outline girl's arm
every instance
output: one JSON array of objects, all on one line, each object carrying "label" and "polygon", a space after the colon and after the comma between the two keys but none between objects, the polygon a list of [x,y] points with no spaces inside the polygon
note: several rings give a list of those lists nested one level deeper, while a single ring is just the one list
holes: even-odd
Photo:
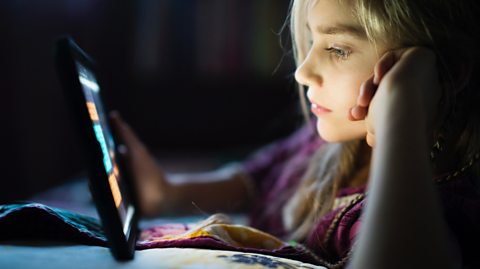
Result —
[{"label": "girl's arm", "polygon": [[171,186],[172,198],[164,202],[166,204],[160,207],[159,214],[177,214],[208,213],[241,211],[247,208],[252,198],[253,187],[248,176],[243,171],[239,166],[231,165],[213,171],[198,173],[176,174],[171,174],[167,176]]},{"label": "girl's arm", "polygon": [[[436,59],[425,49],[417,48],[404,53],[395,65],[382,80],[371,104],[369,114],[375,113],[373,121],[375,146],[373,152],[366,208],[358,241],[350,266],[354,268],[454,268],[452,256],[449,252],[447,227],[443,218],[440,203],[432,179],[432,173],[429,161],[429,148],[431,144],[426,135],[430,119],[425,91],[434,91],[435,87],[428,81],[429,76],[415,69],[422,68],[432,68]],[[433,64],[425,66],[416,62],[431,63],[433,59]],[[424,84],[414,79],[426,80]]]},{"label": "girl's arm", "polygon": [[251,192],[248,177],[239,166],[229,166],[209,172],[203,173],[173,174],[169,175],[165,174],[147,148],[139,139],[129,125],[123,121],[118,113],[113,113],[111,117],[113,126],[119,139],[123,144],[121,152],[129,167],[136,186],[138,202],[143,215],[147,217],[153,217],[168,214],[188,214],[204,212],[225,211],[237,211],[245,208],[249,201]]}]

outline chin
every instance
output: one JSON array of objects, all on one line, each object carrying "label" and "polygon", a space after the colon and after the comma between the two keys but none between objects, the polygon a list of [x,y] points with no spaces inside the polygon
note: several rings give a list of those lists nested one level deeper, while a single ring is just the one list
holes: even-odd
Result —
[{"label": "chin", "polygon": [[361,130],[340,130],[337,128],[322,128],[322,126],[317,126],[317,131],[320,137],[327,142],[332,143],[346,142],[354,140],[363,139],[365,139],[366,134],[367,133]]},{"label": "chin", "polygon": [[329,134],[325,134],[319,133],[320,137],[324,140],[329,143],[335,143],[344,142],[349,140],[351,139],[343,139],[340,137],[335,135]]},{"label": "chin", "polygon": [[317,128],[317,131],[320,137],[327,142],[332,143],[340,142],[343,141],[342,137],[338,134],[334,132],[327,130],[326,130],[323,128]]}]

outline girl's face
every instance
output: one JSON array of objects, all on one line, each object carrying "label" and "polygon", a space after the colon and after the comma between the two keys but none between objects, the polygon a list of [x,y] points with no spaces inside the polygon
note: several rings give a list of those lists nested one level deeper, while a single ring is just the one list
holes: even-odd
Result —
[{"label": "girl's face", "polygon": [[317,118],[317,130],[322,138],[330,142],[339,142],[363,138],[366,134],[365,121],[352,121],[348,120],[349,110],[355,105],[361,84],[373,74],[374,65],[378,61],[382,51],[380,47],[375,48],[368,40],[363,29],[356,21],[351,10],[345,2],[343,6],[336,0],[320,0],[307,12],[307,26],[309,30],[310,42],[309,50],[305,59],[297,69],[295,75],[297,82],[308,87],[307,96],[311,104],[311,109]]}]

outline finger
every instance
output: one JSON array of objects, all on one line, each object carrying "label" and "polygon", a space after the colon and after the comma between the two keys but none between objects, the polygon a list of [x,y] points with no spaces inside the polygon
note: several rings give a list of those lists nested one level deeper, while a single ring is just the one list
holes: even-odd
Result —
[{"label": "finger", "polygon": [[391,51],[384,54],[377,63],[374,68],[374,76],[373,83],[378,86],[380,82],[385,75],[391,68],[395,63],[397,58],[397,57],[394,51]]},{"label": "finger", "polygon": [[369,132],[368,132],[366,137],[366,141],[369,146],[373,148],[375,147],[375,139],[374,135]]},{"label": "finger", "polygon": [[373,82],[373,76],[364,82],[363,82],[360,88],[360,92],[358,97],[357,100],[357,105],[365,107],[368,107],[377,89],[377,87]]},{"label": "finger", "polygon": [[352,118],[351,120],[353,121],[364,120],[368,112],[368,107],[356,106],[352,108],[351,107],[350,114]]},{"label": "finger", "polygon": [[124,121],[122,117],[118,111],[112,111],[109,113],[109,117],[115,126],[116,127],[120,128],[124,128],[128,126],[128,124]]},{"label": "finger", "polygon": [[123,120],[122,120],[119,112],[117,111],[111,111],[109,114],[109,118],[113,126],[112,126],[113,128],[118,130],[122,129],[124,124]]},{"label": "finger", "polygon": [[117,111],[114,111],[110,113],[110,117],[117,130],[120,137],[121,143],[125,143],[127,147],[128,148],[143,147],[143,143],[141,142],[136,134],[130,126],[130,125],[125,122]]},{"label": "finger", "polygon": [[351,108],[350,109],[347,116],[349,121],[357,121],[357,120],[352,114],[352,110],[355,108],[353,107]]}]

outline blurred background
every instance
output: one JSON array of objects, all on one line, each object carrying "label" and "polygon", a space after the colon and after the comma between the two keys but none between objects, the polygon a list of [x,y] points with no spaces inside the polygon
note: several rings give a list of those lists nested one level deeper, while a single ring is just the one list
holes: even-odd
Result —
[{"label": "blurred background", "polygon": [[44,0],[1,0],[0,5],[0,88],[2,99],[0,108],[2,117],[0,137],[2,142],[0,203],[23,199],[76,177],[85,171],[75,130],[58,81],[53,62],[53,46],[58,37],[67,34],[72,36],[82,48],[96,60],[104,98],[108,108],[118,110],[137,132],[139,136],[158,157],[167,160],[169,156],[200,157],[207,152],[219,162],[245,158],[251,150],[288,134],[302,122],[293,77],[294,67],[287,30],[280,33],[287,16],[289,0]]}]

